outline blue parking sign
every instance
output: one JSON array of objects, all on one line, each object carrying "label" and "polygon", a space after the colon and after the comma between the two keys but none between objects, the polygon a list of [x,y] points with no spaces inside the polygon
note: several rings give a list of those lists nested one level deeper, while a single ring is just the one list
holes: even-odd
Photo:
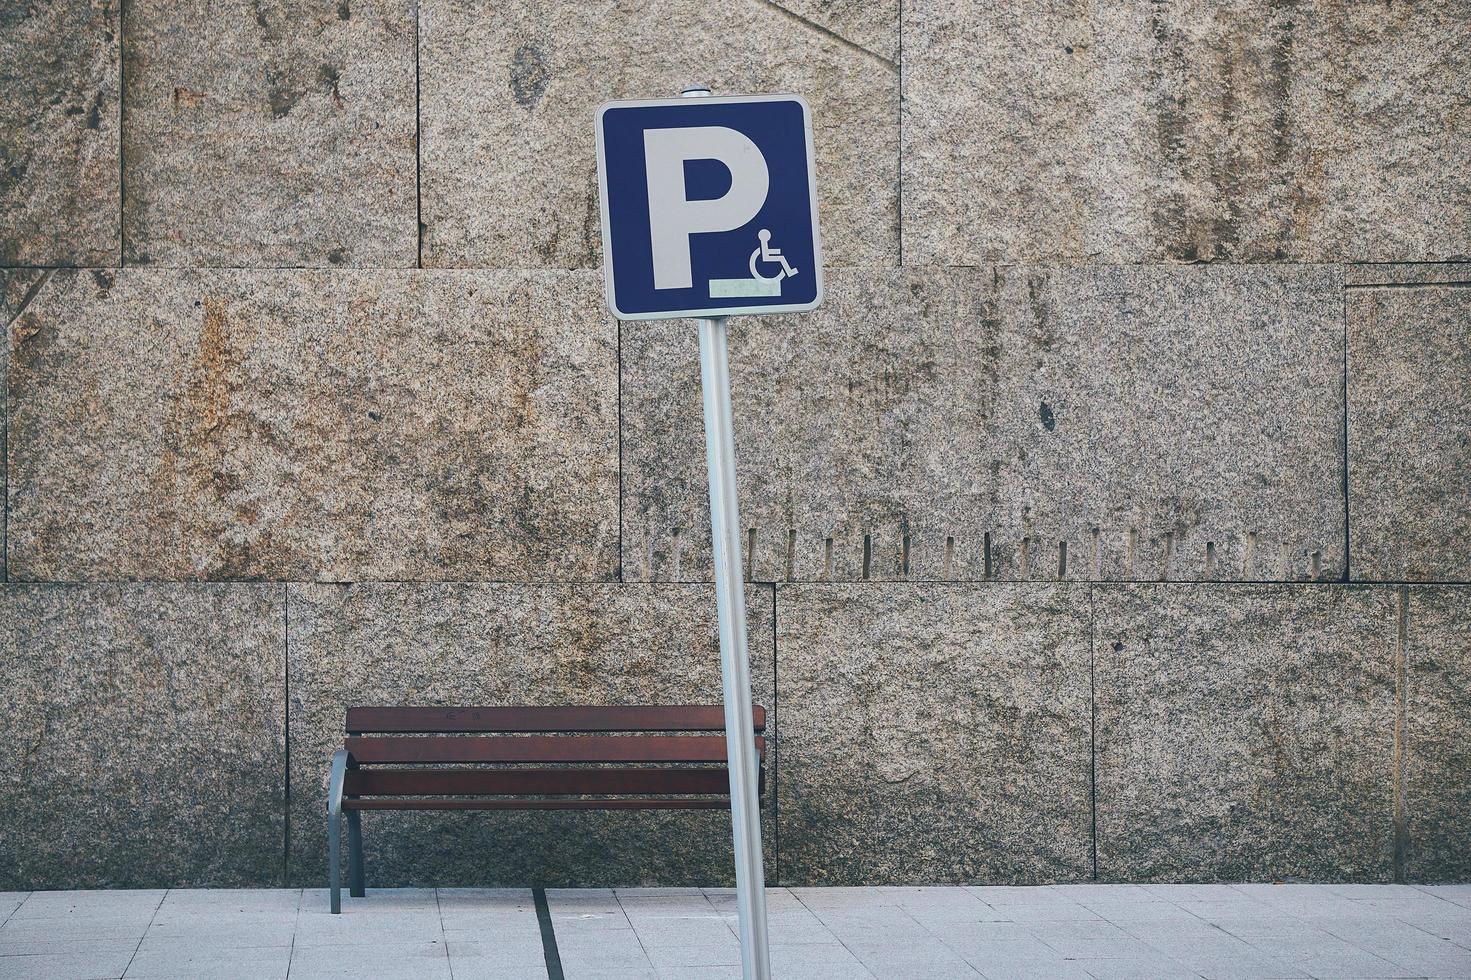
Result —
[{"label": "blue parking sign", "polygon": [[615,101],[598,109],[596,127],[606,298],[614,316],[629,320],[808,311],[821,304],[823,292],[810,108],[798,95]]}]

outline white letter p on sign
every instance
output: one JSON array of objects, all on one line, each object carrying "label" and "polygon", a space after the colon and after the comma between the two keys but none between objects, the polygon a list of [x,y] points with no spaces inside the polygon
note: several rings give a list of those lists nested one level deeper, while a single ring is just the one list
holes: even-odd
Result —
[{"label": "white letter p on sign", "polygon": [[[654,280],[656,290],[692,287],[690,235],[701,233],[735,230],[756,216],[767,198],[769,175],[765,158],[755,143],[745,135],[731,128],[714,126],[667,129],[645,130],[644,141]],[[731,173],[731,187],[722,197],[708,200],[686,200],[684,165],[687,161],[713,159],[725,165]]]}]

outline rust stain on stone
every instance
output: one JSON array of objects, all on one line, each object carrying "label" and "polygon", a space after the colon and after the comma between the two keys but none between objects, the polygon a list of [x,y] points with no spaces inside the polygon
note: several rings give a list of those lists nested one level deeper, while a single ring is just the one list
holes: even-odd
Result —
[{"label": "rust stain on stone", "polygon": [[239,372],[244,359],[241,324],[232,323],[225,300],[208,296],[202,300],[203,317],[197,346],[178,384],[182,394],[172,400],[166,415],[165,436],[152,483],[155,491],[168,505],[161,511],[153,530],[162,549],[176,550],[180,561],[208,576],[250,578],[257,564],[253,554],[260,542],[237,533],[244,527],[254,528],[257,515],[244,513],[251,505],[236,501],[245,484],[232,458],[231,445],[242,425],[246,431],[242,442],[255,435],[247,414],[234,409],[234,395],[243,383]]},{"label": "rust stain on stone", "polygon": [[174,109],[191,108],[199,104],[205,97],[205,93],[195,91],[183,86],[174,86],[172,93],[171,101]]},{"label": "rust stain on stone", "polygon": [[189,404],[193,406],[200,421],[197,430],[207,432],[218,430],[229,415],[231,389],[229,374],[239,365],[239,354],[230,347],[229,329],[223,304],[217,299],[205,298],[204,302],[204,317],[199,346],[194,359],[193,372],[187,395]]},{"label": "rust stain on stone", "polygon": [[37,335],[41,329],[38,319],[30,315],[24,315],[16,319],[13,332],[16,345],[18,346],[22,343],[29,340]]}]

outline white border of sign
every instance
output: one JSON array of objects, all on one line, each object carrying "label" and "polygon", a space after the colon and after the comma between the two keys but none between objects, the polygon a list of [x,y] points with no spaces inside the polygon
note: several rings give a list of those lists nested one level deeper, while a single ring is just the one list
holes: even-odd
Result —
[{"label": "white border of sign", "polygon": [[815,175],[816,164],[810,106],[802,96],[794,94],[770,94],[754,96],[707,97],[699,99],[699,105],[794,101],[802,108],[808,166],[809,194],[817,292],[811,303],[754,307],[711,307],[677,311],[628,314],[620,311],[616,305],[611,251],[603,125],[604,114],[611,109],[674,105],[689,106],[693,104],[689,98],[611,101],[599,107],[595,116],[595,134],[599,187],[606,305],[615,317],[622,320],[643,320],[758,315],[812,311],[822,304],[824,297],[823,265]]}]

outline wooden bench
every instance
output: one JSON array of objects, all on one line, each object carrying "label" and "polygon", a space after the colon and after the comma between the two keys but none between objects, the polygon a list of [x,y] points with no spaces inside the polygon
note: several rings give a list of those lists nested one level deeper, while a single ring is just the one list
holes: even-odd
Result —
[{"label": "wooden bench", "polygon": [[[354,898],[365,895],[360,818],[363,810],[545,810],[716,809],[730,806],[723,706],[650,706],[601,707],[352,707],[347,710],[345,743],[332,757],[328,797],[329,879],[332,913],[340,912],[340,851],[342,816],[347,815],[349,889]],[[765,707],[752,709],[758,764],[758,792],[764,792]]]}]

